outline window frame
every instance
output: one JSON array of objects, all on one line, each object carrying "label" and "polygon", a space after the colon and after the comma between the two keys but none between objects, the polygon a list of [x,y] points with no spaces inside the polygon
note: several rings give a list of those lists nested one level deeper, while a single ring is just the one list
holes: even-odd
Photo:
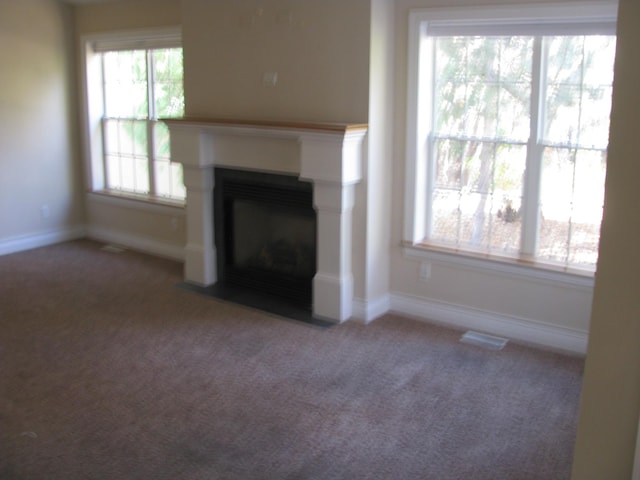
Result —
[{"label": "window frame", "polygon": [[[139,207],[142,202],[149,202],[155,205],[166,205],[171,207],[184,206],[187,200],[155,195],[151,184],[149,194],[131,192],[107,188],[104,136],[105,107],[104,102],[104,83],[102,59],[102,53],[109,51],[138,50],[176,48],[182,48],[182,29],[178,26],[109,32],[80,36],[80,84],[82,119],[80,131],[83,139],[83,152],[85,160],[85,183],[89,193],[116,197],[121,200],[132,199],[131,207]],[[149,177],[155,176],[154,151],[149,151]],[[151,129],[158,119],[146,118],[147,130]]]},{"label": "window frame", "polygon": [[[428,197],[431,187],[433,163],[428,154],[430,133],[432,129],[433,114],[431,88],[422,86],[433,84],[432,62],[426,40],[437,35],[561,35],[600,34],[615,35],[617,16],[617,3],[613,1],[598,1],[549,4],[510,5],[466,8],[456,7],[411,9],[409,16],[407,99],[407,112],[405,182],[405,202],[403,240],[406,256],[442,262],[448,259],[455,263],[468,261],[477,269],[483,265],[494,270],[496,262],[516,267],[519,275],[535,269],[543,269],[551,272],[593,277],[594,273],[591,269],[571,266],[563,266],[544,262],[523,254],[513,257],[477,252],[470,249],[423,245],[428,235],[430,201]],[[529,173],[525,176],[523,190],[523,208],[538,208],[526,199],[540,187],[534,184],[541,177],[534,172],[540,169],[540,165],[535,165],[527,158]],[[532,136],[539,128],[535,125],[527,142],[529,152],[539,144],[540,139]],[[524,251],[531,250],[534,233],[522,231],[526,243]],[[539,122],[537,113],[531,117]]]}]

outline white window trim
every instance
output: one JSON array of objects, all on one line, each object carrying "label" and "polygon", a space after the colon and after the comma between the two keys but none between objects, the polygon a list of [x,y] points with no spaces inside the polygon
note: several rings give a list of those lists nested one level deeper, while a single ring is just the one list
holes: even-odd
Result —
[{"label": "white window trim", "polygon": [[[84,35],[80,39],[80,78],[79,82],[80,90],[81,124],[80,128],[82,144],[82,151],[85,169],[85,185],[88,192],[99,192],[108,196],[105,179],[102,133],[102,121],[104,110],[102,86],[102,67],[96,54],[110,50],[120,50],[182,47],[182,29],[178,26],[118,31]],[[177,202],[172,199],[163,199],[159,197],[147,197],[152,203],[165,203],[169,206],[174,206]],[[135,208],[144,197],[132,194],[130,204]],[[127,194],[115,194],[122,202],[126,202]]]},{"label": "white window trim", "polygon": [[[614,34],[617,20],[617,2],[612,0],[545,4],[510,5],[481,7],[423,8],[410,10],[409,18],[407,100],[407,113],[405,174],[404,249],[408,256],[452,262],[495,271],[496,262],[501,262],[500,257],[477,258],[470,252],[430,252],[428,247],[419,245],[426,237],[429,182],[427,148],[426,140],[431,127],[431,96],[418,88],[424,78],[432,78],[431,63],[420,61],[422,39],[427,32],[443,35],[453,31],[479,35],[491,33],[516,34],[548,34],[555,33],[570,34],[575,26],[582,28],[587,24],[590,32]],[[549,271],[557,269],[543,263],[527,266],[513,265],[512,258],[506,267],[511,274],[527,278],[538,276],[537,270],[544,269]],[[565,274],[575,278],[574,274],[553,271],[554,279]]]}]

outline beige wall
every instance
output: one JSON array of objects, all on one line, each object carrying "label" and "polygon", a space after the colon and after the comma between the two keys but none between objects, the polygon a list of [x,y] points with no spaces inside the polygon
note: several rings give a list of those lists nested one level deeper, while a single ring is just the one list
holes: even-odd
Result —
[{"label": "beige wall", "polygon": [[73,39],[70,33],[73,28],[71,9],[61,6],[54,0],[32,0],[28,1],[0,0],[0,119],[0,251],[3,243],[15,239],[47,234],[64,236],[83,223],[82,198],[80,194],[80,166],[76,148],[75,100],[72,95],[75,70],[72,52]]},{"label": "beige wall", "polygon": [[640,131],[638,116],[640,109],[640,64],[637,59],[640,46],[640,4],[635,0],[620,0],[617,53],[615,72],[614,94],[606,186],[604,219],[600,247],[600,259],[594,295],[591,335],[585,371],[583,394],[575,455],[573,480],[626,480],[631,478],[634,451],[640,406],[640,299],[637,276],[640,269],[640,256],[637,251],[640,234],[640,217],[637,212],[640,201],[640,154],[636,145]]},{"label": "beige wall", "polygon": [[97,194],[93,194],[87,200],[87,217],[90,221],[86,228],[88,236],[105,242],[119,244],[163,257],[178,259],[182,259],[186,232],[184,207],[174,207],[162,206],[141,202],[133,208],[130,200],[124,201],[120,199]]},{"label": "beige wall", "polygon": [[[368,115],[369,33],[369,0],[261,0],[184,0],[183,5],[183,35],[185,62],[185,97],[187,114],[197,116],[349,122],[367,122]],[[276,87],[263,87],[263,73],[277,72]]]},{"label": "beige wall", "polygon": [[75,8],[75,14],[76,28],[79,35],[93,33],[132,29],[149,28],[154,27],[180,25],[181,21],[181,0],[128,0],[119,2],[86,4]]}]

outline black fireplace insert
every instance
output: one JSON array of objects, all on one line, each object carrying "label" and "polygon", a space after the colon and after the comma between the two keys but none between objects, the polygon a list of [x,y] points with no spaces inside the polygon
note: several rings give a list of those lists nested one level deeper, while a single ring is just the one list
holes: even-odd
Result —
[{"label": "black fireplace insert", "polygon": [[243,288],[269,295],[311,311],[312,307],[312,281],[316,271],[316,213],[313,207],[313,192],[311,183],[299,180],[298,176],[222,168],[215,168],[214,223],[217,254],[218,280],[222,285]]}]

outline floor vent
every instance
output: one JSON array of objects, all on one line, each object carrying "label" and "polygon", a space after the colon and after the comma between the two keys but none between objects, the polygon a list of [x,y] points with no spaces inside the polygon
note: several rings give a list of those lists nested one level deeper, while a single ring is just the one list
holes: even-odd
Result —
[{"label": "floor vent", "polygon": [[508,340],[504,338],[497,337],[481,333],[472,331],[468,331],[461,337],[460,342],[475,345],[486,349],[493,350],[501,350],[507,344]]},{"label": "floor vent", "polygon": [[125,251],[125,249],[112,244],[108,244],[101,247],[101,250],[111,253],[117,253],[117,254],[121,253]]}]

